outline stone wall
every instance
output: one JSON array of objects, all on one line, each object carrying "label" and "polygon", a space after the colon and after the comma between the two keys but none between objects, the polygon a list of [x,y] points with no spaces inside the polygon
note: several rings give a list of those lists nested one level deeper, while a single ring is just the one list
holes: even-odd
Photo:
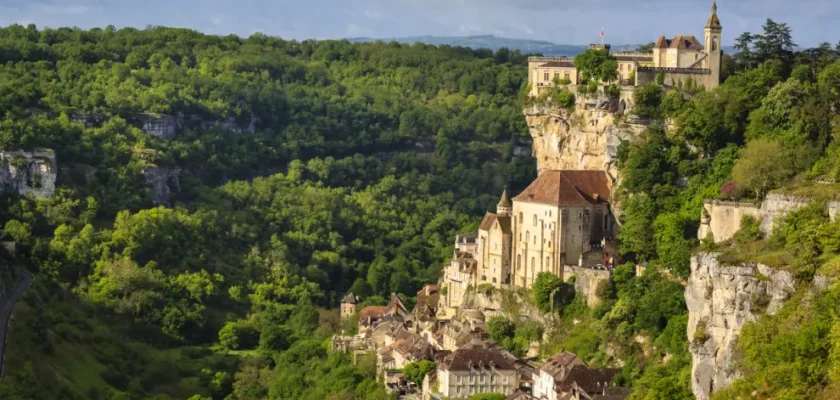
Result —
[{"label": "stone wall", "polygon": [[741,357],[736,347],[741,327],[747,322],[755,319],[760,312],[775,313],[783,303],[796,289],[796,283],[791,273],[775,270],[762,264],[745,264],[738,266],[725,266],[720,264],[715,253],[700,253],[691,259],[691,274],[686,284],[685,295],[689,316],[687,332],[692,358],[692,371],[691,378],[692,390],[698,400],[706,400],[714,392],[727,386],[743,375],[738,369],[738,361]]},{"label": "stone wall", "polygon": [[[713,235],[716,243],[730,239],[741,227],[741,218],[748,215],[756,218],[761,223],[760,228],[764,236],[769,236],[782,217],[792,211],[798,210],[813,201],[809,197],[772,193],[766,196],[760,206],[753,203],[721,201],[717,200],[707,200],[704,204],[705,214],[701,215],[701,223],[697,238],[703,240],[710,231]],[[840,202],[832,201],[827,204],[827,209],[830,219],[835,219],[840,213]]]},{"label": "stone wall", "polygon": [[750,216],[760,221],[762,217],[761,211],[759,205],[754,203],[728,201],[714,200],[707,200],[703,205],[705,213],[701,218],[701,224],[698,233],[698,239],[704,240],[710,232],[713,236],[715,243],[722,242],[731,239],[734,234],[740,229],[743,216]]},{"label": "stone wall", "polygon": [[637,69],[636,82],[636,86],[642,86],[656,82],[656,75],[662,72],[665,76],[664,84],[669,85],[673,82],[692,80],[698,85],[703,85],[705,88],[710,89],[717,87],[720,83],[715,81],[718,78],[707,69],[691,68],[663,68],[641,67]]},{"label": "stone wall", "polygon": [[58,168],[54,151],[49,149],[39,149],[32,151],[0,151],[0,191],[14,191],[21,195],[32,195],[36,197],[52,197],[55,193],[55,186]]},{"label": "stone wall", "polygon": [[611,271],[604,269],[595,269],[576,266],[566,265],[564,268],[564,276],[568,281],[568,278],[574,275],[575,279],[574,285],[576,293],[586,298],[588,307],[594,307],[600,304],[602,300],[597,294],[599,286],[608,282],[611,278]]}]

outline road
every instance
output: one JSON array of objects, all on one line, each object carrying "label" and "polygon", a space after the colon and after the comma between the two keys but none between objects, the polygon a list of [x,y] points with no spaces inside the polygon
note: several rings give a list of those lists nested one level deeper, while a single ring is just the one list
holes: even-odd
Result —
[{"label": "road", "polygon": [[7,333],[8,323],[15,306],[22,296],[25,290],[33,280],[32,275],[22,270],[17,284],[8,296],[0,301],[0,339],[3,339],[0,342],[0,377],[3,376],[5,360],[5,350],[7,339]]}]

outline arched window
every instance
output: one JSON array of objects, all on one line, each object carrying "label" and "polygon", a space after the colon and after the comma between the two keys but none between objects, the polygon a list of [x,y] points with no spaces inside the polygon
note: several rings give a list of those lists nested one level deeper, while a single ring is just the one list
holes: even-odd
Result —
[{"label": "arched window", "polygon": [[530,241],[530,232],[528,231],[526,231],[526,242]]},{"label": "arched window", "polygon": [[532,257],[531,264],[531,271],[532,275],[534,274],[535,270],[535,259],[536,258]]},{"label": "arched window", "polygon": [[718,39],[715,35],[712,39],[712,51],[717,51],[718,47]]},{"label": "arched window", "polygon": [[546,268],[549,268],[551,264],[550,261],[550,257],[548,256],[546,256],[545,265]]},{"label": "arched window", "polygon": [[536,245],[537,243],[537,236],[536,233],[533,239],[534,244]]}]

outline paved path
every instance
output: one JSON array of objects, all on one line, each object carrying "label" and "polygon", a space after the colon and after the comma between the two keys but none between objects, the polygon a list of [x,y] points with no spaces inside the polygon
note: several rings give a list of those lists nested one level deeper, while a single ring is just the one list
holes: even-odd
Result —
[{"label": "paved path", "polygon": [[22,296],[25,290],[33,280],[32,275],[25,271],[21,271],[17,284],[8,296],[0,301],[0,377],[3,377],[3,369],[5,362],[5,350],[7,339],[7,331],[8,323],[15,306]]}]

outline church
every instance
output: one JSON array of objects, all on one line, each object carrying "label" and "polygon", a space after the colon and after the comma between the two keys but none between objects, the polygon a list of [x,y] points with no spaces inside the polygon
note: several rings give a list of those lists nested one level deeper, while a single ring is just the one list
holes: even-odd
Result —
[{"label": "church", "polygon": [[565,265],[591,266],[610,262],[605,256],[611,249],[616,232],[616,220],[610,209],[611,189],[611,180],[604,171],[555,170],[544,172],[521,193],[511,200],[505,190],[494,213],[487,213],[480,224],[476,237],[475,257],[476,265],[475,284],[487,283],[497,286],[501,284],[530,288],[539,272],[549,272],[563,279]]}]

